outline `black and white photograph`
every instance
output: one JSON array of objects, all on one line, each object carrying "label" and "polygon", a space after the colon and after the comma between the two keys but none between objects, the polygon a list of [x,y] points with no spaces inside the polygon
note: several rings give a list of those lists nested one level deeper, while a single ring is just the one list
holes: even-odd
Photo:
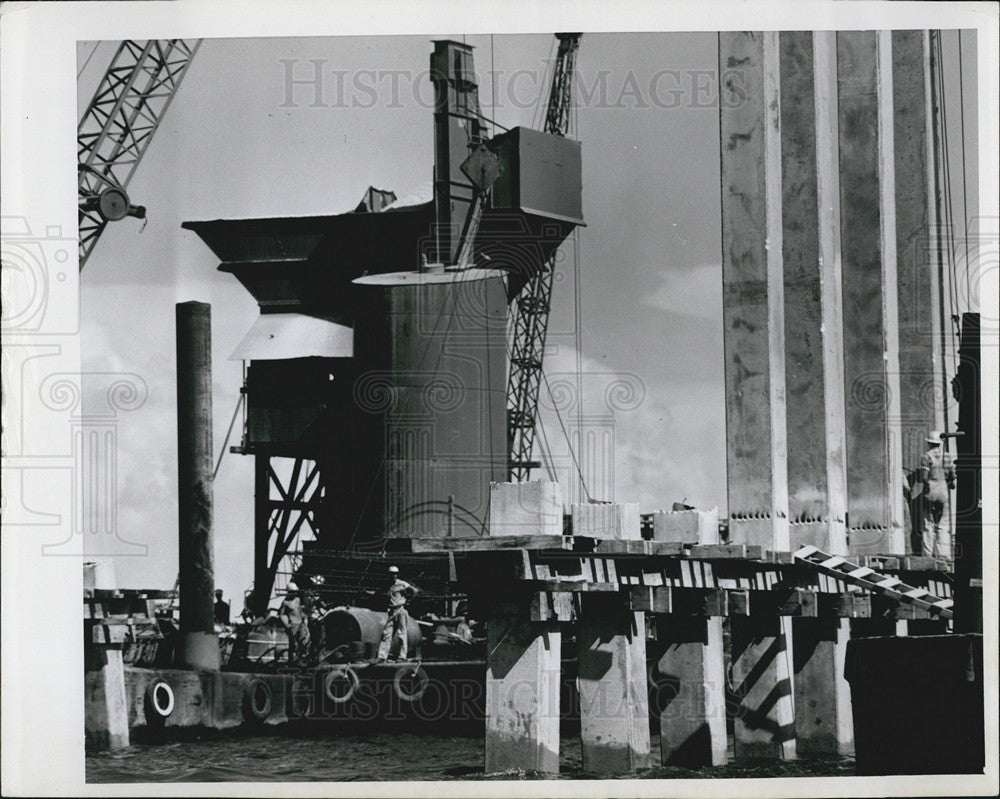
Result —
[{"label": "black and white photograph", "polygon": [[999,4],[992,2],[636,3],[154,2],[6,3],[0,8],[2,135],[2,775],[4,795],[498,796],[979,796],[998,792],[998,550]]}]

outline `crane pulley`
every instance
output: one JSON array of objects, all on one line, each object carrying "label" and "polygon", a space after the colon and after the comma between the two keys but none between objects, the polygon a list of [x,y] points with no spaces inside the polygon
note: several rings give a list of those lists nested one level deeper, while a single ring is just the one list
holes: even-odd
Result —
[{"label": "crane pulley", "polygon": [[145,218],[145,208],[131,204],[126,188],[174,96],[202,40],[123,40],[79,123],[78,140],[79,257],[81,270],[108,222],[128,217]]}]

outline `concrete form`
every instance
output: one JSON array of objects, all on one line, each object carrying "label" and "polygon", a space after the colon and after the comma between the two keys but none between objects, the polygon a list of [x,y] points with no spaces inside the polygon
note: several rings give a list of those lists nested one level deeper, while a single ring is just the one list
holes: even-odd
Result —
[{"label": "concrete form", "polygon": [[599,539],[610,539],[619,540],[626,539],[637,540],[641,539],[641,523],[638,503],[584,503],[571,506],[573,534]]},{"label": "concrete form", "polygon": [[646,687],[646,641],[644,613],[627,610],[617,594],[581,594],[581,614],[578,633],[578,673],[583,770],[603,774],[626,773],[649,766],[650,738],[648,699]]},{"label": "concrete form", "polygon": [[547,481],[530,481],[522,483],[495,482],[490,485],[489,535],[494,536],[531,535],[562,535],[563,527],[562,495],[559,483]]},{"label": "concrete form", "polygon": [[487,639],[485,765],[487,774],[521,769],[546,773],[559,773],[559,733],[561,633],[556,623],[528,621],[517,616],[499,613],[488,618]]}]

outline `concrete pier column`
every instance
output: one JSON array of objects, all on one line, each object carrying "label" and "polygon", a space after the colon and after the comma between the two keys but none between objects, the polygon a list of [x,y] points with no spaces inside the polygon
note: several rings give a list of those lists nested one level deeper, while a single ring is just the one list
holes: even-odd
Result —
[{"label": "concrete pier column", "polygon": [[940,355],[937,302],[937,265],[931,239],[933,209],[932,196],[933,161],[929,107],[930,52],[928,30],[899,30],[892,32],[892,76],[895,174],[896,237],[898,308],[902,463],[905,469],[916,469],[926,448],[925,439],[931,430],[943,428],[944,393],[940,372]]},{"label": "concrete pier column", "polygon": [[847,445],[849,538],[851,553],[905,554],[905,536],[903,513],[900,374],[898,314],[896,212],[893,107],[892,32],[846,31],[837,32],[838,95],[843,312]]},{"label": "concrete pier column", "polygon": [[787,395],[788,482],[791,549],[811,544],[833,554],[847,554],[846,527],[846,442],[843,371],[843,330],[841,289],[840,214],[837,134],[837,89],[836,34],[832,32],[784,32],[780,34],[782,169],[785,350],[785,376]]},{"label": "concrete pier column", "polygon": [[780,550],[789,549],[784,358],[784,300],[782,254],[782,203],[779,38],[776,32],[722,32],[719,36],[721,162],[722,251],[729,527],[731,541]]},{"label": "concrete pier column", "polygon": [[674,616],[657,617],[657,643],[662,652],[654,667],[657,686],[656,696],[660,706],[660,730],[661,762],[665,765],[678,765],[690,768],[723,765],[727,763],[727,742],[722,619]]},{"label": "concrete pier column", "polygon": [[853,727],[850,688],[844,676],[847,643],[850,637],[850,619],[830,616],[792,618],[794,634],[793,662],[794,666],[794,696],[796,727],[796,745],[798,754],[849,755],[853,753]]},{"label": "concrete pier column", "polygon": [[191,668],[217,670],[220,666],[218,639],[214,631],[214,587],[212,523],[213,479],[211,353],[211,309],[207,303],[185,302],[176,305],[177,371],[179,552],[179,604],[183,662]]},{"label": "concrete pier column", "polygon": [[591,773],[610,774],[626,773],[649,766],[650,738],[646,663],[645,614],[625,609],[618,595],[582,594],[578,638],[578,670],[583,769]]},{"label": "concrete pier column", "polygon": [[487,642],[485,770],[490,773],[520,769],[557,774],[559,770],[559,743],[561,636],[556,622],[532,622],[510,611],[492,609],[487,621]]},{"label": "concrete pier column", "polygon": [[[128,706],[122,649],[107,647],[102,650],[103,663],[100,670],[98,696],[103,695],[103,702],[92,709],[88,707],[86,717],[88,732],[112,749],[126,748],[131,744],[128,721]],[[113,560],[84,563],[84,589],[101,589],[112,590],[117,587]]]},{"label": "concrete pier column", "polygon": [[794,699],[792,686],[791,619],[787,617],[756,615],[731,617],[731,681],[739,704],[735,716],[734,749],[736,758],[766,758],[795,759],[796,753]]}]

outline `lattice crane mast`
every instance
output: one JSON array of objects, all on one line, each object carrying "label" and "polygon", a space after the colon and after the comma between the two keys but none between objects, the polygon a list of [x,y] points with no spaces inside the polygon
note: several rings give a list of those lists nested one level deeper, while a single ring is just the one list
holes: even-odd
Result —
[{"label": "lattice crane mast", "polygon": [[123,40],[79,123],[78,134],[79,252],[81,270],[108,222],[128,217],[145,218],[145,208],[130,203],[126,188],[174,96],[202,40]]},{"label": "lattice crane mast", "polygon": [[[531,460],[534,443],[542,365],[556,260],[554,253],[531,277],[516,299],[512,310],[513,332],[509,361],[510,367],[507,391],[509,471],[511,480],[517,482],[529,480],[531,470],[540,464]],[[582,33],[557,33],[558,49],[545,119],[545,132],[565,136],[569,129],[572,81],[576,55]]]}]

